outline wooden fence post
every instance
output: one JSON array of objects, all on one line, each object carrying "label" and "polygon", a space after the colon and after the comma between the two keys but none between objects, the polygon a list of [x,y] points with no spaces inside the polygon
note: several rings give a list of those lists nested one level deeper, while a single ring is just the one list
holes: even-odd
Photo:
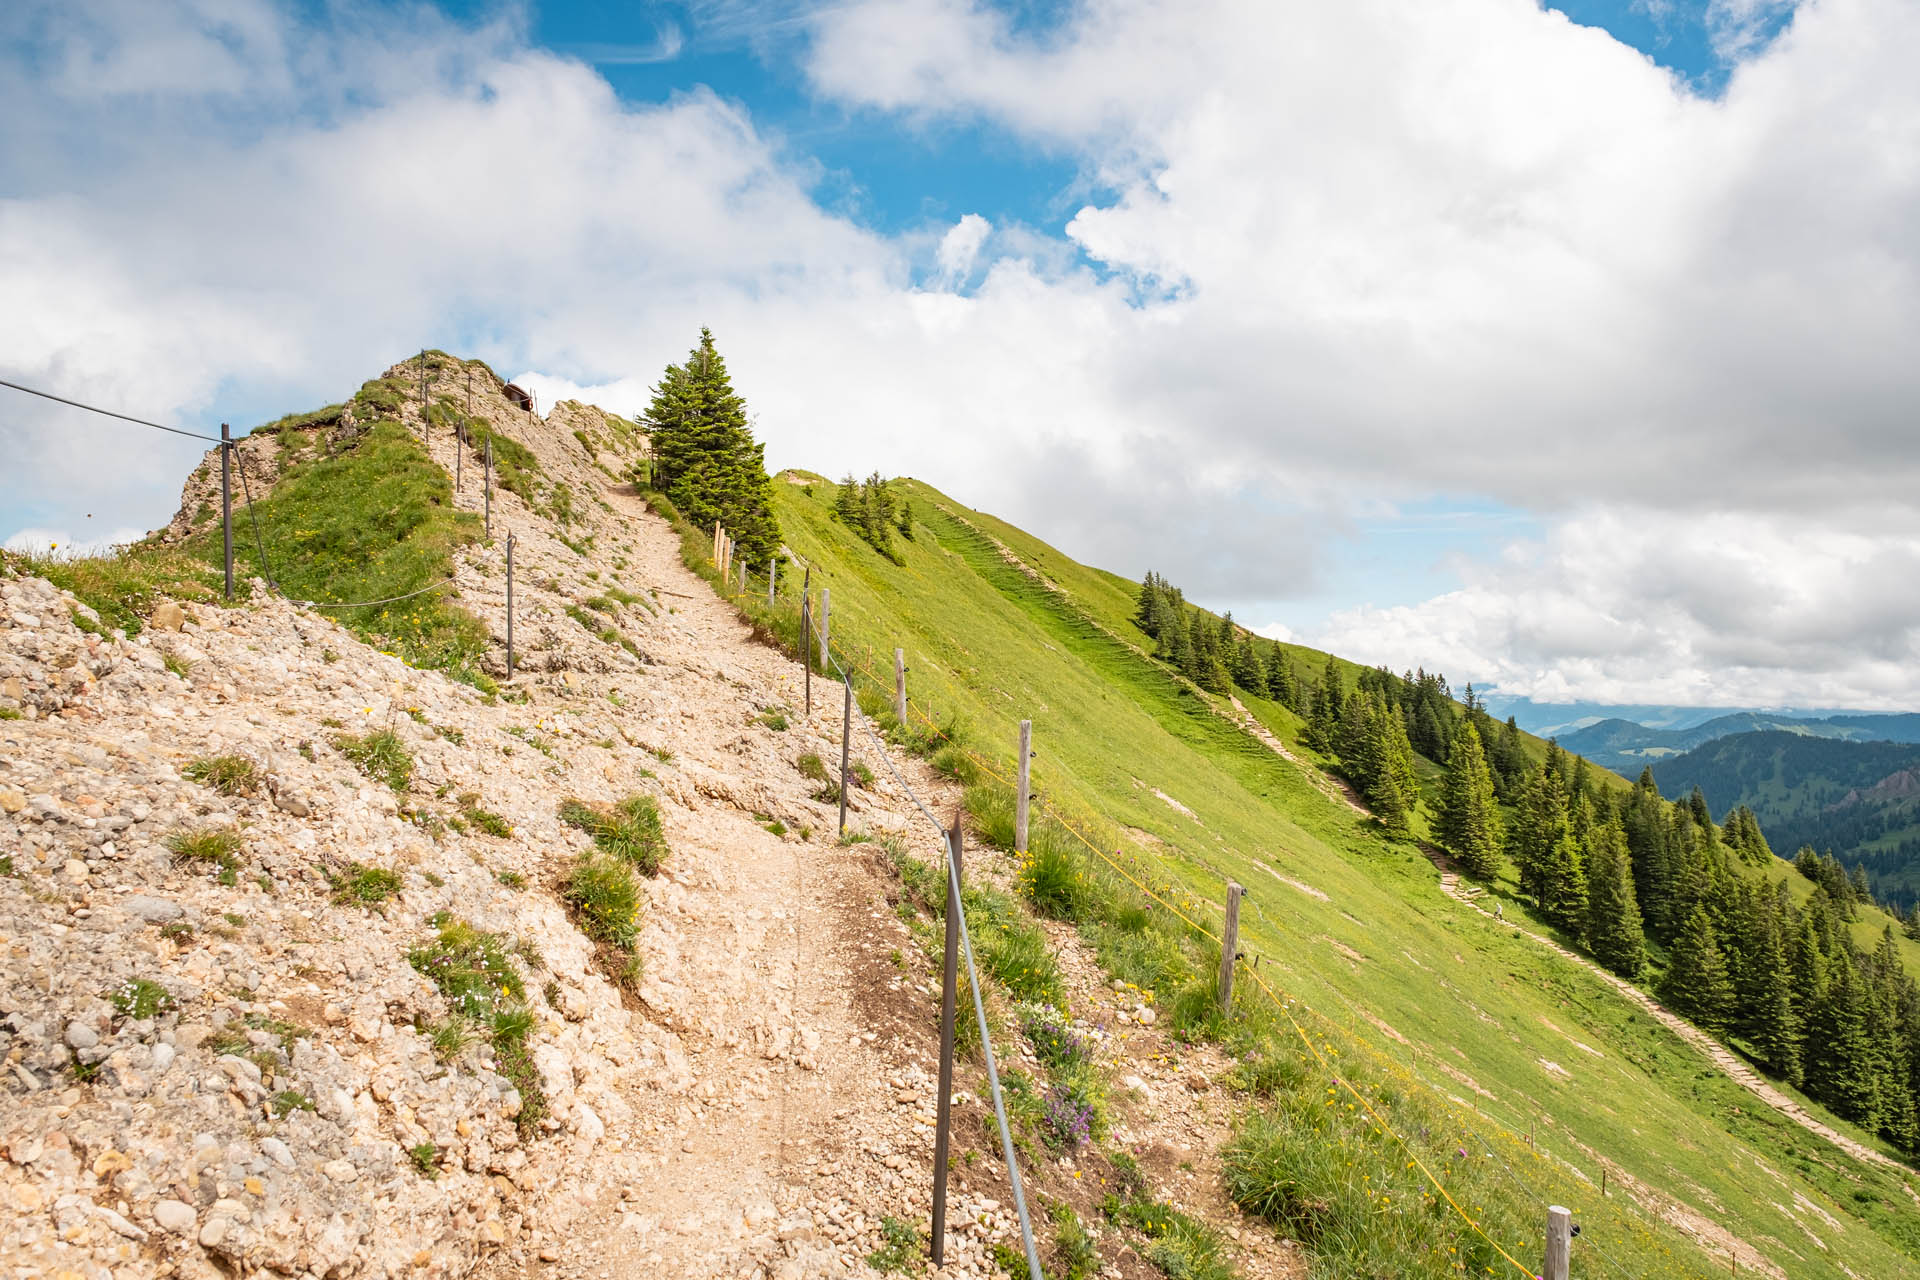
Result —
[{"label": "wooden fence post", "polygon": [[945,1228],[957,992],[957,968],[961,906],[957,892],[962,873],[962,834],[960,810],[956,808],[954,822],[946,837],[951,870],[947,878],[943,978],[940,1033],[939,1089],[934,1164],[934,1186],[932,1206],[931,1259],[935,1268],[944,1265]]},{"label": "wooden fence post", "polygon": [[515,541],[513,533],[509,531],[506,544],[506,617],[507,677],[511,682],[514,672],[514,551]]},{"label": "wooden fence post", "polygon": [[839,834],[844,836],[846,829],[846,818],[850,786],[849,757],[851,713],[854,701],[850,675],[844,678],[845,697],[843,711],[843,728],[839,780],[839,809],[838,824]]},{"label": "wooden fence post", "polygon": [[829,669],[830,647],[829,631],[830,625],[830,589],[823,587],[821,596],[819,626],[819,662],[824,673]]},{"label": "wooden fence post", "polygon": [[1015,853],[1020,854],[1025,853],[1028,847],[1029,819],[1029,801],[1031,793],[1031,720],[1021,720],[1019,724],[1019,739],[1015,827]]},{"label": "wooden fence post", "polygon": [[1569,1280],[1570,1267],[1571,1216],[1567,1208],[1552,1204],[1548,1210],[1546,1246],[1542,1280]]},{"label": "wooden fence post", "polygon": [[1237,939],[1240,902],[1245,890],[1238,882],[1229,882],[1222,942],[1222,954],[1219,973],[1219,998],[1223,1014],[1231,1012],[1235,962],[1238,955]]},{"label": "wooden fence post", "polygon": [[895,702],[895,715],[904,733],[907,722],[906,695],[906,670],[904,658],[904,649],[897,647],[895,651],[895,671],[896,679]]}]

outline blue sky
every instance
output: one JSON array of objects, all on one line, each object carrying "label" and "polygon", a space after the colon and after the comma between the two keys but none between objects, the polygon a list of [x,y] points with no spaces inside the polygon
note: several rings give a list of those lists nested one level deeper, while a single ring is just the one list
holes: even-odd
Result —
[{"label": "blue sky", "polygon": [[[1195,599],[1362,660],[1432,668],[1544,702],[1904,707],[1920,701],[1920,452],[1906,447],[1920,390],[1920,7],[1907,0],[1581,0],[1552,11],[1514,0],[1110,0],[992,5],[988,0],[691,0],[678,4],[330,3],[320,0],[13,0],[0,20],[0,376],[185,426],[243,425],[328,402],[426,344],[470,353],[544,390],[634,411],[661,370],[711,324],[776,465],[920,476],[1107,569],[1164,572]],[[94,541],[165,522],[194,447],[0,397],[0,541]]]},{"label": "blue sky", "polygon": [[[531,39],[560,53],[590,61],[624,99],[657,103],[701,85],[745,105],[759,127],[820,170],[815,195],[828,207],[887,235],[976,212],[1000,226],[1020,222],[1058,237],[1079,207],[1106,193],[1076,156],[982,120],[910,119],[819,98],[793,55],[800,35],[794,24],[757,23],[694,4],[578,0],[536,4],[527,9]],[[1425,599],[1459,585],[1458,564],[1486,559],[1512,538],[1538,536],[1540,523],[1524,510],[1469,498],[1428,497],[1384,514],[1356,514],[1338,523],[1339,534],[1311,578],[1283,601],[1226,592],[1214,604],[1307,635],[1337,611]],[[1715,51],[1707,0],[1576,0],[1551,6],[1581,24],[1601,29],[1683,78],[1694,92],[1709,98],[1723,91],[1733,62]],[[1013,30],[1043,38],[1057,29],[1071,7],[1058,2],[1009,5]],[[1772,38],[1791,16],[1791,5],[1763,14],[1761,41]],[[496,6],[455,2],[448,11],[474,18]],[[1068,550],[1099,561],[1100,547],[1075,547]],[[1137,575],[1144,566],[1114,563],[1106,566]]]}]

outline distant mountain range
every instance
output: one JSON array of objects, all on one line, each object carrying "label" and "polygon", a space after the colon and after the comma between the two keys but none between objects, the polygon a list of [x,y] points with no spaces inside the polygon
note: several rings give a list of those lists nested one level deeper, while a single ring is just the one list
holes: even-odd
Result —
[{"label": "distant mountain range", "polygon": [[[1748,711],[1717,715],[1686,727],[1651,727],[1622,718],[1603,719],[1557,735],[1562,748],[1632,779],[1645,767],[1668,761],[1723,738],[1761,733],[1779,733],[1806,738],[1861,743],[1874,742],[1908,744],[1920,743],[1920,713],[1846,713],[1817,717]],[[1716,811],[1726,806],[1710,792]]]},{"label": "distant mountain range", "polygon": [[1733,715],[1755,715],[1778,720],[1811,720],[1859,713],[1846,708],[1747,707],[1729,706],[1712,707],[1651,704],[1610,704],[1586,701],[1543,702],[1494,690],[1480,690],[1480,699],[1497,719],[1514,718],[1518,727],[1542,737],[1567,735],[1609,720],[1619,720],[1653,730],[1684,730]]},{"label": "distant mountain range", "polygon": [[1855,717],[1875,724],[1835,727],[1875,732],[1882,740],[1895,731],[1907,735],[1905,741],[1862,741],[1803,732],[1807,725],[1721,736],[1686,753],[1652,763],[1654,777],[1663,794],[1682,797],[1698,785],[1717,818],[1739,803],[1752,807],[1777,855],[1790,858],[1804,844],[1835,855],[1848,866],[1864,865],[1876,898],[1906,910],[1920,897],[1920,716]]}]

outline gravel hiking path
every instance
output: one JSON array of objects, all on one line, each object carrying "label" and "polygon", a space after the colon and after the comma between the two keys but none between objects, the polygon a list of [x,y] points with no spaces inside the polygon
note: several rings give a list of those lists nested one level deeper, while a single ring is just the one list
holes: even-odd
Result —
[{"label": "gravel hiking path", "polygon": [[[785,711],[787,757],[836,754],[841,706],[838,687],[816,677],[811,718],[803,713],[798,665],[754,641],[733,610],[680,562],[677,536],[628,491],[606,493],[634,537],[632,577],[658,588],[669,608],[649,655],[681,685],[670,790],[688,807],[670,817],[666,899],[656,896],[642,940],[646,971],[637,996],[642,1012],[672,1029],[685,1055],[628,1090],[634,1116],[607,1193],[565,1241],[551,1245],[527,1273],[573,1276],[799,1276],[875,1274],[863,1263],[885,1214],[913,1218],[927,1159],[912,1150],[918,1116],[899,1107],[901,1094],[932,1095],[899,1036],[881,1037],[861,1006],[899,970],[869,962],[877,937],[905,946],[905,928],[869,909],[875,870],[864,846],[837,845],[829,816],[807,841],[771,833],[763,816],[773,809],[742,765],[741,726],[769,707]],[[858,793],[850,827],[903,831],[930,846],[929,827],[881,768],[873,790]],[[815,1222],[831,1213],[846,1222],[837,1231]]]}]

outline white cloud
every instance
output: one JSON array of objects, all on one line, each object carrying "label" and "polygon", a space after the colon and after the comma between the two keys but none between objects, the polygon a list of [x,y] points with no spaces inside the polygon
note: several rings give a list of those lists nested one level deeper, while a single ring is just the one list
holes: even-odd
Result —
[{"label": "white cloud", "polygon": [[1920,573],[1920,522],[1909,513],[1882,512],[1851,527],[1812,527],[1756,515],[1724,514],[1697,517],[1650,510],[1612,509],[1577,513],[1542,541],[1511,543],[1497,563],[1472,567],[1461,589],[1414,605],[1346,610],[1334,616],[1310,641],[1344,655],[1401,669],[1419,664],[1540,701],[1662,702],[1680,705],[1804,705],[1907,709],[1914,703],[1913,670],[1920,665],[1920,600],[1907,587]]},{"label": "white cloud", "polygon": [[972,270],[976,259],[992,230],[992,224],[979,214],[970,213],[961,217],[941,238],[936,255],[942,281],[949,285],[956,285],[964,282]]},{"label": "white cloud", "polygon": [[1726,61],[1737,61],[1750,55],[1763,45],[1777,26],[1794,12],[1800,0],[1708,0],[1704,16],[1704,22],[1716,54]]},{"label": "white cloud", "polygon": [[78,537],[64,529],[26,528],[15,532],[1,544],[6,550],[34,554],[60,554],[91,555],[136,541],[145,535],[143,529],[121,528],[102,533],[89,532]]},{"label": "white cloud", "polygon": [[[1318,550],[1359,505],[1458,494],[1574,521],[1548,544],[1623,510],[1679,539],[1719,518],[1763,546],[1838,528],[1893,557],[1905,554],[1920,460],[1909,441],[1920,388],[1920,192],[1909,141],[1920,128],[1920,8],[1895,0],[1810,5],[1710,103],[1603,34],[1519,0],[1324,5],[1088,0],[1036,36],[959,0],[845,3],[811,13],[807,73],[823,95],[914,120],[984,119],[1079,162],[1098,198],[1069,221],[1067,245],[977,215],[889,239],[820,208],[814,164],[763,133],[743,107],[702,90],[632,107],[586,64],[528,48],[520,14],[468,28],[425,9],[330,8],[315,27],[268,0],[10,5],[0,16],[0,363],[12,377],[160,418],[204,425],[269,399],[275,412],[323,403],[424,344],[476,352],[503,369],[531,370],[544,402],[568,393],[632,413],[661,369],[711,323],[777,465],[918,474],[1117,570],[1162,569],[1197,597],[1279,601],[1313,581]],[[1489,622],[1505,578],[1474,577],[1460,602],[1410,607],[1396,664],[1502,663],[1510,679],[1672,682],[1634,652],[1768,671],[1812,697],[1836,671],[1868,694],[1879,687],[1817,622],[1830,601],[1800,592],[1759,613],[1770,583],[1750,565],[1705,558],[1683,609],[1658,592],[1632,539],[1586,543],[1605,580],[1535,625]],[[74,527],[73,502],[159,524],[196,445],[0,399],[0,508],[18,523]],[[1903,654],[1903,617],[1858,608],[1853,651]],[[1511,582],[1547,592],[1567,566],[1551,557]],[[1759,625],[1782,647],[1763,651],[1739,628]]]}]

